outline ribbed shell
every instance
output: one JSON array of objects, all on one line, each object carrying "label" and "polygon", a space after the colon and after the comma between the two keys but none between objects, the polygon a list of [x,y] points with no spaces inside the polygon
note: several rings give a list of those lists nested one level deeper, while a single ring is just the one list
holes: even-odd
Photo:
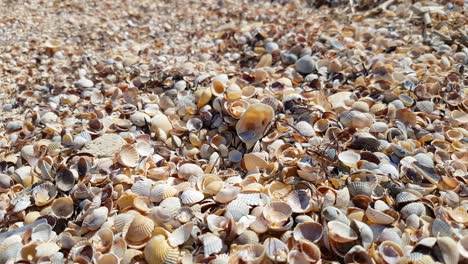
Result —
[{"label": "ribbed shell", "polygon": [[231,201],[226,207],[226,211],[225,214],[232,217],[235,221],[238,221],[241,217],[249,214],[250,207],[246,204],[236,199],[236,200]]},{"label": "ribbed shell", "polygon": [[192,205],[201,201],[204,199],[204,194],[201,192],[194,189],[188,189],[183,192],[180,197],[182,204],[187,205]]},{"label": "ribbed shell", "polygon": [[144,252],[145,259],[148,264],[177,264],[179,256],[179,250],[176,248],[172,248],[169,244],[166,239],[163,235],[156,235],[147,243],[145,247]]},{"label": "ribbed shell", "polygon": [[421,203],[414,202],[404,206],[400,211],[401,216],[405,219],[410,215],[413,214],[420,216],[424,214],[425,214],[426,210],[424,205]]}]

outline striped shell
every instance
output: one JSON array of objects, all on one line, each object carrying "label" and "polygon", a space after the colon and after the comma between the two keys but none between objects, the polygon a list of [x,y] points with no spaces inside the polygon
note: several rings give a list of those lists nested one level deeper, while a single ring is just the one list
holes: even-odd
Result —
[{"label": "striped shell", "polygon": [[177,264],[179,256],[179,250],[170,246],[165,236],[161,235],[156,235],[150,240],[149,240],[144,249],[144,253],[145,259],[148,264]]}]

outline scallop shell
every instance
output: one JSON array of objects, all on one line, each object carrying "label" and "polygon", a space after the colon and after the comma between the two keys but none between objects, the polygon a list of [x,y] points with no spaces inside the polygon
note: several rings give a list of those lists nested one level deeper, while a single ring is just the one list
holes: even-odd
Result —
[{"label": "scallop shell", "polygon": [[136,167],[138,163],[140,156],[135,146],[127,144],[127,145],[122,146],[117,156],[117,159],[120,164],[126,167]]},{"label": "scallop shell", "polygon": [[226,216],[228,216],[232,217],[234,221],[236,221],[240,220],[240,218],[249,214],[250,208],[247,204],[240,202],[242,201],[235,200],[231,201],[226,207],[226,213],[225,211]]},{"label": "scallop shell", "polygon": [[265,239],[263,245],[265,249],[266,256],[271,260],[277,262],[286,262],[288,258],[289,250],[286,244],[282,241],[278,239],[273,237],[274,238],[269,238]]},{"label": "scallop shell", "polygon": [[274,112],[271,106],[266,105],[261,103],[255,103],[257,104],[252,104],[248,107],[239,120],[236,125],[236,131],[241,141],[247,144],[248,148],[252,147],[264,134],[266,129],[272,121],[274,116]]},{"label": "scallop shell", "polygon": [[73,200],[69,197],[62,197],[54,200],[51,205],[52,213],[57,217],[69,218],[73,213],[74,211]]},{"label": "scallop shell", "polygon": [[340,243],[344,243],[354,241],[358,239],[358,236],[353,229],[349,226],[341,222],[337,221],[331,221],[327,223],[328,231],[328,237],[334,241]]},{"label": "scallop shell", "polygon": [[425,214],[426,210],[424,205],[421,203],[413,202],[404,206],[400,211],[401,216],[405,219],[410,215],[414,214],[418,216]]},{"label": "scallop shell", "polygon": [[204,234],[201,238],[201,240],[203,244],[204,255],[206,258],[213,254],[219,253],[222,250],[223,246],[223,241],[218,237],[210,233],[206,233],[208,234]]},{"label": "scallop shell", "polygon": [[247,230],[243,232],[234,240],[234,243],[241,245],[251,244],[255,244],[259,243],[259,237],[257,233],[253,231],[249,230]]},{"label": "scallop shell", "polygon": [[139,214],[137,214],[132,220],[131,222],[127,223],[123,230],[123,234],[127,243],[130,245],[135,246],[141,245],[149,239],[151,238],[154,227],[154,222],[149,218]]},{"label": "scallop shell", "polygon": [[148,264],[177,264],[179,256],[179,250],[170,246],[165,236],[161,235],[156,235],[149,240],[144,249],[144,253],[145,259]]},{"label": "scallop shell", "polygon": [[165,199],[167,198],[176,196],[178,192],[178,190],[172,186],[165,184],[158,184],[152,188],[149,196],[151,201],[154,202],[160,202]]},{"label": "scallop shell", "polygon": [[295,125],[295,129],[302,135],[306,137],[310,137],[315,135],[315,132],[313,127],[308,122],[304,121],[300,121]]},{"label": "scallop shell", "polygon": [[201,201],[204,199],[204,194],[201,192],[194,189],[188,189],[183,192],[180,197],[182,204],[187,205],[192,205]]}]

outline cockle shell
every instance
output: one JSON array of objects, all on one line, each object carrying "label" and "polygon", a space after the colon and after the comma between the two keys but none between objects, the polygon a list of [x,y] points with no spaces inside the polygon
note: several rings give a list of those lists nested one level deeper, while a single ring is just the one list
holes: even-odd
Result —
[{"label": "cockle shell", "polygon": [[207,257],[211,255],[212,254],[218,253],[222,250],[223,246],[223,242],[219,237],[214,235],[210,233],[205,233],[201,238],[201,240],[203,244],[204,256]]},{"label": "cockle shell", "polygon": [[273,119],[274,115],[274,111],[270,106],[260,103],[255,103],[257,104],[252,104],[248,107],[239,120],[236,125],[236,130],[237,134],[242,141],[247,144],[248,148],[252,147],[264,134],[266,129]]},{"label": "cockle shell", "polygon": [[151,219],[140,214],[137,214],[132,220],[131,222],[127,223],[123,230],[124,236],[128,244],[134,246],[138,246],[145,242],[151,238],[154,227],[154,223]]},{"label": "cockle shell", "polygon": [[32,195],[37,206],[43,206],[53,201],[57,194],[56,186],[49,182],[45,183],[41,184],[33,188]]},{"label": "cockle shell", "polygon": [[100,207],[96,209],[92,209],[90,213],[84,218],[83,222],[83,226],[90,230],[98,230],[107,219],[108,213],[109,212],[108,208],[104,207]]},{"label": "cockle shell", "polygon": [[52,212],[56,217],[60,217],[67,218],[71,216],[73,214],[74,210],[73,200],[69,197],[60,197],[62,198],[58,198],[53,201],[51,206],[52,208]]},{"label": "cockle shell", "polygon": [[273,237],[274,238],[269,238],[265,239],[263,246],[264,246],[267,257],[273,261],[278,262],[286,262],[288,257],[289,250],[285,243],[282,241],[278,239]]},{"label": "cockle shell", "polygon": [[179,256],[179,250],[170,246],[165,236],[161,235],[156,235],[149,240],[144,249],[144,253],[145,259],[148,264],[177,264]]},{"label": "cockle shell", "polygon": [[120,164],[127,167],[136,167],[139,160],[140,156],[135,146],[131,145],[124,145],[120,150],[120,151],[117,156],[117,159]]},{"label": "cockle shell", "polygon": [[354,241],[358,239],[358,236],[353,229],[349,226],[341,222],[337,221],[331,221],[327,223],[328,231],[328,237],[336,242],[340,243],[344,243]]},{"label": "cockle shell", "polygon": [[191,205],[199,202],[203,200],[204,198],[204,194],[201,192],[194,189],[188,189],[183,192],[180,197],[182,204],[187,205]]}]

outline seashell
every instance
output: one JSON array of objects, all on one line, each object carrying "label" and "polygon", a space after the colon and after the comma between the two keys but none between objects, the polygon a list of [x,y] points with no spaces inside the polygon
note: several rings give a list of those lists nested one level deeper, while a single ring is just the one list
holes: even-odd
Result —
[{"label": "seashell", "polygon": [[55,216],[59,218],[61,217],[65,218],[69,218],[73,213],[74,211],[73,200],[69,197],[63,197],[55,199],[52,203],[51,208],[52,208],[52,212]]},{"label": "seashell", "polygon": [[340,114],[339,120],[341,124],[345,127],[358,128],[362,128],[369,127],[372,125],[373,119],[372,115],[371,115],[367,113],[363,113],[359,111],[352,110],[350,111],[345,111]]},{"label": "seashell", "polygon": [[292,209],[288,203],[282,202],[272,202],[266,206],[263,210],[262,213],[264,218],[273,226],[282,226],[289,218],[292,214]]},{"label": "seashell", "polygon": [[204,199],[204,194],[201,192],[194,189],[188,189],[183,192],[180,197],[182,204],[187,205],[192,205],[201,201]]},{"label": "seashell", "polygon": [[420,216],[424,214],[425,214],[426,211],[425,206],[421,203],[413,202],[404,206],[400,211],[400,213],[403,219],[405,219],[409,216],[413,214]]},{"label": "seashell", "polygon": [[140,141],[135,144],[135,147],[139,155],[143,157],[147,157],[153,155],[154,153],[154,149],[151,145],[150,143],[144,141]]},{"label": "seashell", "polygon": [[381,146],[381,142],[379,140],[369,133],[364,132],[354,133],[353,138],[350,147],[354,149],[363,149],[371,151],[377,151],[379,150]]},{"label": "seashell", "polygon": [[379,245],[378,250],[379,256],[387,263],[399,263],[400,258],[404,256],[404,253],[402,248],[397,244],[391,241],[384,241]]},{"label": "seashell", "polygon": [[43,206],[48,204],[53,201],[57,194],[56,186],[49,182],[45,182],[47,183],[40,184],[33,188],[32,192],[32,196],[34,200],[36,206]]},{"label": "seashell", "polygon": [[451,118],[456,121],[460,123],[464,124],[468,123],[468,114],[465,112],[459,110],[455,110],[451,112]]},{"label": "seashell", "polygon": [[316,121],[313,126],[314,130],[317,132],[323,133],[326,132],[330,125],[330,124],[329,120],[325,119],[320,119]]},{"label": "seashell", "polygon": [[108,254],[103,254],[96,258],[96,264],[119,264],[120,262],[119,258],[117,255],[110,253],[106,253]]},{"label": "seashell", "polygon": [[271,122],[274,116],[274,112],[271,106],[259,103],[257,103],[249,106],[243,114],[239,120],[236,125],[236,131],[241,141],[245,142],[248,148],[252,147],[264,134],[267,127]]},{"label": "seashell", "polygon": [[361,246],[357,245],[353,247],[346,254],[344,258],[344,263],[367,263],[371,264],[375,263],[368,251],[364,248]]},{"label": "seashell", "polygon": [[179,256],[179,250],[170,246],[165,236],[161,235],[156,235],[149,240],[144,249],[144,255],[145,259],[148,264],[162,264],[160,263],[169,264],[177,264]]},{"label": "seashell", "polygon": [[257,264],[264,263],[261,261],[263,261],[265,254],[265,249],[263,245],[259,245],[259,244],[254,245],[250,244],[252,245],[245,245],[241,246],[237,252],[233,255],[231,257],[229,262],[233,261],[233,263],[248,263]]},{"label": "seashell", "polygon": [[419,101],[417,102],[416,103],[416,109],[422,112],[429,114],[433,112],[434,110],[434,103],[430,101]]},{"label": "seashell", "polygon": [[334,241],[340,243],[344,243],[354,241],[358,239],[358,235],[355,232],[350,226],[338,221],[331,221],[327,223],[328,231],[328,237]]},{"label": "seashell", "polygon": [[142,127],[150,123],[151,117],[147,114],[143,112],[137,111],[136,112],[131,115],[130,115],[129,119],[135,126]]},{"label": "seashell", "polygon": [[349,192],[352,198],[353,197],[358,196],[358,195],[371,196],[372,192],[372,188],[370,184],[371,183],[366,182],[354,181],[355,182],[350,182],[347,184]]},{"label": "seashell", "polygon": [[282,241],[276,238],[272,237],[265,239],[263,245],[265,249],[266,256],[271,260],[277,262],[287,262],[289,250],[286,244]]},{"label": "seashell", "polygon": [[199,98],[197,103],[197,107],[200,108],[207,104],[211,100],[212,96],[212,90],[209,88],[205,88],[207,89],[202,90],[200,94],[199,93]]},{"label": "seashell", "polygon": [[215,80],[214,80],[211,87],[211,91],[212,95],[217,96],[222,96],[226,90],[226,87],[224,82],[218,79],[217,79]]},{"label": "seashell", "polygon": [[301,223],[296,226],[293,232],[294,239],[297,240],[305,239],[315,243],[321,238],[323,233],[323,229],[322,225],[316,222],[304,222],[306,223]]},{"label": "seashell", "polygon": [[339,221],[347,225],[351,224],[350,223],[345,214],[339,209],[335,207],[331,206],[324,207],[321,213],[322,218],[329,222],[332,221]]},{"label": "seashell", "polygon": [[404,204],[411,202],[415,202],[415,201],[419,200],[419,197],[416,195],[410,192],[401,192],[396,196],[396,200],[397,204],[401,205]]},{"label": "seashell", "polygon": [[295,129],[302,135],[306,137],[310,137],[315,135],[315,131],[313,127],[308,122],[304,121],[300,121],[295,125]]},{"label": "seashell", "polygon": [[373,223],[385,225],[391,224],[398,220],[398,214],[396,211],[389,209],[382,211],[380,211],[369,206],[366,210],[365,214],[370,223]]},{"label": "seashell", "polygon": [[170,121],[166,115],[162,114],[157,114],[152,118],[150,122],[151,124],[150,129],[151,131],[156,133],[159,139],[164,140],[168,138],[166,137],[170,134],[169,133],[173,128],[173,127]]},{"label": "seashell", "polygon": [[192,176],[194,176],[196,177],[204,175],[204,172],[198,165],[190,163],[185,163],[179,167],[178,174],[179,177],[184,179],[188,179]]},{"label": "seashell", "polygon": [[93,235],[92,240],[93,247],[94,247],[100,252],[104,252],[108,251],[111,247],[113,243],[114,240],[113,235],[114,235],[111,229],[104,227],[100,229]]},{"label": "seashell", "polygon": [[216,201],[220,203],[228,203],[232,201],[237,198],[239,193],[240,193],[240,189],[235,187],[226,187],[219,190],[219,192],[212,198]]},{"label": "seashell", "polygon": [[388,125],[386,123],[382,122],[376,122],[372,124],[369,129],[369,132],[374,133],[383,133],[387,131],[388,129]]},{"label": "seashell", "polygon": [[226,206],[226,210],[225,212],[226,216],[228,216],[232,217],[234,221],[236,221],[240,220],[240,218],[249,214],[250,208],[247,204],[243,203],[237,199],[232,201]]},{"label": "seashell", "polygon": [[209,257],[210,255],[218,253],[222,250],[223,246],[223,241],[218,237],[210,233],[206,233],[199,239],[202,241],[203,245],[204,254],[205,258]]},{"label": "seashell", "polygon": [[19,254],[23,246],[21,242],[22,240],[20,236],[18,235],[13,235],[5,238],[0,243],[0,262],[5,263],[7,263],[8,260],[16,258]]},{"label": "seashell", "polygon": [[193,223],[189,222],[189,223],[183,225],[172,232],[168,239],[169,244],[173,247],[176,247],[183,244],[190,238],[193,227]]},{"label": "seashell", "polygon": [[140,157],[137,150],[135,146],[127,144],[127,145],[122,146],[119,153],[117,155],[117,161],[122,165],[126,167],[136,167]]},{"label": "seashell", "polygon": [[104,223],[107,219],[108,213],[109,211],[107,207],[100,207],[96,209],[92,209],[90,213],[84,218],[83,223],[83,227],[85,227],[90,230],[96,230],[100,228]]},{"label": "seashell", "polygon": [[259,238],[257,233],[253,231],[249,230],[247,230],[243,232],[234,240],[234,243],[241,245],[251,244],[255,244],[259,243]]},{"label": "seashell", "polygon": [[460,256],[467,260],[468,256],[468,236],[465,235],[465,236],[458,241],[457,245],[457,249],[460,254]]},{"label": "seashell", "polygon": [[165,199],[160,203],[160,205],[159,206],[164,209],[167,210],[171,217],[175,215],[179,210],[181,208],[181,204],[179,199],[175,197],[170,197]]},{"label": "seashell", "polygon": [[75,177],[72,172],[63,166],[61,166],[57,169],[56,174],[55,182],[58,189],[62,191],[67,192],[71,190],[75,184]]},{"label": "seashell", "polygon": [[414,157],[417,162],[418,160],[419,165],[426,168],[432,168],[435,166],[434,163],[433,159],[429,154],[425,153],[419,153],[414,156]]},{"label": "seashell", "polygon": [[303,213],[308,212],[313,209],[312,208],[313,204],[312,205],[312,200],[311,193],[309,189],[299,189],[290,193],[286,198],[287,203],[289,204],[292,209],[293,213]]},{"label": "seashell", "polygon": [[48,241],[52,238],[53,238],[55,234],[52,230],[52,227],[47,223],[43,223],[38,225],[37,225],[33,228],[32,229],[31,237],[31,241]]},{"label": "seashell", "polygon": [[151,201],[156,203],[161,201],[167,198],[176,196],[178,192],[178,190],[172,186],[165,184],[158,184],[152,188],[150,193],[149,196]]},{"label": "seashell", "polygon": [[444,263],[458,263],[459,259],[459,253],[457,249],[457,242],[456,242],[450,237],[447,236],[443,237],[438,237],[437,240],[437,246],[439,247],[442,257]]},{"label": "seashell", "polygon": [[149,239],[151,238],[154,227],[154,223],[151,219],[140,214],[137,214],[132,220],[132,221],[127,223],[124,228],[122,233],[127,243],[132,246],[137,246],[141,245]]},{"label": "seashell", "polygon": [[449,210],[448,209],[448,214],[450,217],[452,219],[459,223],[467,223],[468,221],[468,213],[466,209],[462,206],[456,208]]},{"label": "seashell", "polygon": [[251,171],[264,169],[268,167],[268,162],[266,161],[266,157],[262,153],[250,152],[252,153],[245,154],[242,160],[244,166],[247,171]]},{"label": "seashell", "polygon": [[345,152],[341,152],[338,156],[338,159],[345,165],[349,167],[355,168],[357,163],[361,158],[360,154],[352,151],[343,151]]}]

